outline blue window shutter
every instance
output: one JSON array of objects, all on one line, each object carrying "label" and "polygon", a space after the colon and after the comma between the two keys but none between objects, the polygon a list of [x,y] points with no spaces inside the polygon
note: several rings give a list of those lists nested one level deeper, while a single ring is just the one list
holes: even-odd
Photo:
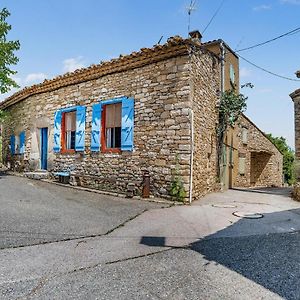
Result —
[{"label": "blue window shutter", "polygon": [[76,131],[75,146],[75,150],[78,151],[84,151],[85,143],[85,120],[86,110],[85,106],[79,106],[77,107],[76,116]]},{"label": "blue window shutter", "polygon": [[92,110],[92,122],[91,141],[91,151],[99,151],[101,146],[100,136],[101,122],[101,113],[102,107],[101,103],[96,103],[98,104],[94,104]]},{"label": "blue window shutter", "polygon": [[126,98],[122,100],[122,120],[121,141],[121,150],[124,151],[132,151],[133,149],[133,140],[134,120],[134,99],[130,98]]},{"label": "blue window shutter", "polygon": [[18,153],[23,154],[25,153],[25,131],[22,131],[20,134],[19,138],[20,140],[20,152]]},{"label": "blue window shutter", "polygon": [[13,135],[11,135],[10,140],[10,146],[11,154],[14,155],[15,153],[15,136]]},{"label": "blue window shutter", "polygon": [[60,152],[61,144],[61,130],[62,112],[59,110],[55,112],[54,119],[54,142],[53,151],[56,152]]}]

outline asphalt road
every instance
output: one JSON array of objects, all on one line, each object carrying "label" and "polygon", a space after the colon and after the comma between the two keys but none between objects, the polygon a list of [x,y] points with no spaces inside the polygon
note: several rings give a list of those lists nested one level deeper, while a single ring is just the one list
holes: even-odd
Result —
[{"label": "asphalt road", "polygon": [[[288,190],[233,191],[217,194],[212,194],[196,202],[191,206],[176,206],[160,209],[160,205],[144,202],[106,198],[95,201],[94,194],[80,192],[77,198],[77,191],[42,183],[29,181],[19,178],[7,177],[0,180],[7,187],[6,196],[18,199],[24,188],[24,195],[33,193],[36,205],[41,201],[51,212],[52,217],[58,213],[57,205],[64,207],[64,212],[69,210],[81,221],[71,220],[79,233],[90,233],[89,225],[94,224],[93,230],[104,232],[127,219],[123,226],[118,226],[108,234],[51,243],[37,244],[26,247],[0,249],[0,299],[273,299],[300,299],[300,204],[291,200],[288,196]],[[250,219],[238,218],[232,214],[236,211],[251,212],[260,212],[265,216],[260,219]],[[34,209],[35,205],[31,204],[34,210],[30,215],[35,221],[24,219],[34,228],[33,224],[44,224],[36,214],[47,209]],[[54,205],[46,204],[40,198],[48,193],[55,196]],[[7,203],[11,203],[11,215],[15,218],[19,210],[17,205],[6,199]],[[99,219],[86,220],[87,216],[95,215],[108,216],[103,222]],[[72,230],[63,216],[60,221],[65,230]],[[17,182],[19,192],[15,193],[12,187],[9,193],[8,186]],[[45,230],[52,227],[51,222],[47,223]],[[13,238],[18,245],[18,236]],[[66,200],[70,197],[78,201]],[[72,233],[77,236],[74,227]],[[1,211],[1,222],[4,215]],[[149,209],[142,213],[145,208]]]},{"label": "asphalt road", "polygon": [[103,235],[131,219],[148,209],[164,207],[164,205],[143,201],[133,200],[102,195],[63,187],[39,181],[30,180],[25,178],[1,175],[0,180],[0,249],[28,245],[72,239],[82,237],[97,235]]}]

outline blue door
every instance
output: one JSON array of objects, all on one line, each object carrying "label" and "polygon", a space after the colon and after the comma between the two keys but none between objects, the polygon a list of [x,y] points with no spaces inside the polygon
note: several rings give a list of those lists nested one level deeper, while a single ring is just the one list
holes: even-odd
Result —
[{"label": "blue door", "polygon": [[40,131],[41,137],[41,169],[43,170],[47,170],[47,163],[48,145],[48,129],[47,127],[45,128],[41,128],[41,133]]}]

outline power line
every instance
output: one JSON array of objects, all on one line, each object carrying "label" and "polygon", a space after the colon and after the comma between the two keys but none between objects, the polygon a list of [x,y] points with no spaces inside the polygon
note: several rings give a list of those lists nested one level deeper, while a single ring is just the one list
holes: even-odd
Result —
[{"label": "power line", "polygon": [[259,66],[245,58],[240,55],[241,54],[236,53],[239,57],[240,58],[248,63],[253,66],[265,72],[277,77],[288,80],[293,81],[300,82],[300,80],[288,77],[283,76],[270,71],[264,68]]},{"label": "power line", "polygon": [[202,32],[203,33],[205,32],[212,22],[218,13],[221,9],[225,1],[226,0],[223,0],[213,15],[209,22],[206,26]]},{"label": "power line", "polygon": [[266,41],[249,47],[237,50],[235,51],[238,52],[249,50],[266,44],[274,41],[281,38],[286,36],[295,34],[300,32],[300,27],[297,28],[281,35]]}]

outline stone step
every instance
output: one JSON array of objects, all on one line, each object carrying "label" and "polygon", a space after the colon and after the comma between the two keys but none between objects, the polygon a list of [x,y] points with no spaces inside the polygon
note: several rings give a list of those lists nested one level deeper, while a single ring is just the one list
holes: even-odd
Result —
[{"label": "stone step", "polygon": [[39,171],[31,172],[26,172],[25,171],[24,176],[31,179],[39,180],[44,179],[48,179],[49,177],[49,172],[44,170],[37,170]]}]

